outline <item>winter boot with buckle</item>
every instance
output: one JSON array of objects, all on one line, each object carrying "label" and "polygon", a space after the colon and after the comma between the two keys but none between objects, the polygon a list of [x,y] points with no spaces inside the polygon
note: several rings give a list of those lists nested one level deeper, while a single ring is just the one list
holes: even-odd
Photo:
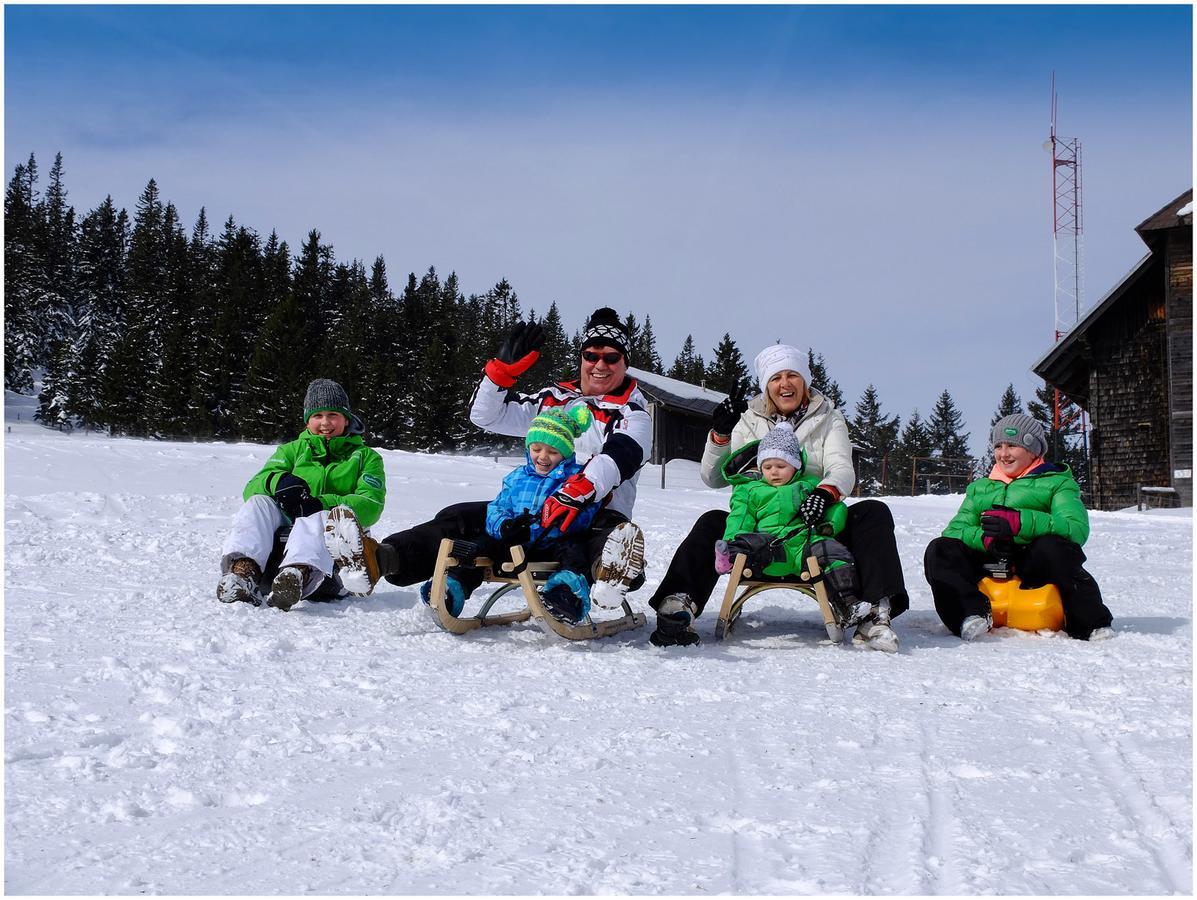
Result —
[{"label": "winter boot with buckle", "polygon": [[328,513],[324,535],[326,547],[332,559],[343,587],[352,594],[359,596],[369,595],[381,576],[378,557],[380,545],[363,531],[351,508],[339,504]]},{"label": "winter boot with buckle", "polygon": [[888,597],[881,599],[873,608],[871,613],[857,625],[853,640],[853,645],[862,645],[875,650],[892,653],[898,651],[898,639],[890,624],[890,602]]},{"label": "winter boot with buckle", "polygon": [[270,596],[266,602],[270,606],[288,612],[302,597],[303,589],[309,570],[309,566],[299,565],[282,567],[274,579]]},{"label": "winter boot with buckle", "polygon": [[696,645],[700,642],[700,637],[690,625],[697,614],[697,607],[686,593],[670,594],[662,600],[657,611],[657,627],[650,636],[650,642],[657,647]]},{"label": "winter boot with buckle", "polygon": [[263,599],[259,585],[261,572],[256,562],[247,556],[237,559],[231,563],[230,571],[223,575],[218,583],[216,591],[217,599],[224,603],[247,602],[255,606],[261,606]]},{"label": "winter boot with buckle", "polygon": [[600,560],[595,572],[595,583],[590,589],[590,599],[598,606],[605,609],[615,609],[621,606],[628,591],[643,574],[645,563],[645,542],[641,529],[632,522],[622,522],[609,534],[603,547]]}]

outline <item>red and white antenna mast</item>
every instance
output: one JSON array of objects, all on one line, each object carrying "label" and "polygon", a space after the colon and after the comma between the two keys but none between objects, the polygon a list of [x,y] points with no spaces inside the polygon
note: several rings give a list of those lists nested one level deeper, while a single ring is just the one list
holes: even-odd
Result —
[{"label": "red and white antenna mast", "polygon": [[1057,98],[1054,71],[1052,81],[1050,137],[1044,147],[1053,153],[1053,250],[1054,272],[1055,334],[1056,341],[1069,332],[1078,322],[1083,301],[1082,213],[1081,198],[1081,149],[1079,139],[1060,138],[1056,132]]}]

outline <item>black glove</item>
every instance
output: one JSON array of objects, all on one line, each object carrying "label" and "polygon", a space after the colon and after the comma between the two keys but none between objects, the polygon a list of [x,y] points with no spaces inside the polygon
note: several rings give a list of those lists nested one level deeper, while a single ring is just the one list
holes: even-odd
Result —
[{"label": "black glove", "polygon": [[308,484],[302,479],[290,473],[285,473],[277,479],[273,492],[273,498],[278,506],[290,519],[294,520],[323,510],[323,505],[320,500],[312,496]]},{"label": "black glove", "polygon": [[718,404],[712,413],[711,420],[711,431],[720,436],[729,436],[748,405],[746,398],[749,382],[745,380],[737,384],[726,398]]},{"label": "black glove", "polygon": [[532,513],[526,512],[522,514],[502,521],[499,525],[500,536],[503,541],[510,544],[527,544],[531,538],[531,525],[535,517]]},{"label": "black glove", "polygon": [[737,536],[728,543],[728,552],[733,555],[741,553],[747,557],[748,567],[758,572],[772,563],[786,561],[786,551],[784,545],[774,535],[767,533],[746,533]]},{"label": "black glove", "polygon": [[821,522],[825,515],[828,507],[835,502],[833,495],[826,489],[817,486],[811,492],[798,508],[798,514],[805,524],[812,527]]},{"label": "black glove", "polygon": [[529,324],[521,320],[517,322],[501,344],[496,354],[496,358],[503,363],[509,364],[514,363],[522,359],[528,354],[541,348],[544,342],[543,328],[538,324]]}]

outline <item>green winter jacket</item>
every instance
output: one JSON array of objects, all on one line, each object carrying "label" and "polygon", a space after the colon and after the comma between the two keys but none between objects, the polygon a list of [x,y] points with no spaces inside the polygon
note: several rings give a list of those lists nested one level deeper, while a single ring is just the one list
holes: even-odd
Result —
[{"label": "green winter jacket", "polygon": [[302,478],[308,485],[313,496],[320,500],[326,511],[342,503],[351,508],[361,525],[368,528],[379,520],[383,510],[386,488],[383,461],[378,452],[366,446],[360,434],[348,434],[328,439],[316,435],[305,429],[296,440],[280,445],[262,469],[248,482],[243,493],[243,500],[259,494],[272,496],[280,475],[290,473]]},{"label": "green winter jacket", "polygon": [[972,549],[984,552],[980,522],[981,514],[996,506],[1004,506],[1020,511],[1020,528],[1014,539],[1015,545],[1025,545],[1044,535],[1056,534],[1083,546],[1089,534],[1088,513],[1081,500],[1079,486],[1067,465],[1046,462],[1008,484],[998,479],[982,478],[968,484],[963,504],[943,532],[943,536],[961,540]]},{"label": "green winter jacket", "polygon": [[[785,485],[773,486],[764,481],[755,461],[759,441],[752,441],[730,455],[722,466],[723,478],[733,486],[728,517],[723,540],[728,541],[741,534],[755,532],[784,536],[804,526],[797,509],[821,480],[818,474],[805,475],[806,455],[801,451],[802,469]],[[838,501],[828,507],[824,520],[817,525],[813,535],[804,529],[784,542],[787,554],[787,561],[774,563],[764,568],[764,574],[771,576],[798,575],[803,569],[808,543],[839,534],[846,525],[847,506]]]}]

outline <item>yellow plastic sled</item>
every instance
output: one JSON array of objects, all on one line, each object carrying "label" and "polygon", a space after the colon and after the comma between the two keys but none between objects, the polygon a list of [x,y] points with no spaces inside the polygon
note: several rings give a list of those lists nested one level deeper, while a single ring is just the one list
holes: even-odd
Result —
[{"label": "yellow plastic sled", "polygon": [[1062,629],[1065,619],[1060,593],[1056,585],[1052,584],[1030,589],[1022,589],[1020,579],[1015,575],[1003,580],[987,577],[980,581],[978,587],[991,601],[993,627],[1007,627],[1027,631],[1049,630],[1057,631]]}]

